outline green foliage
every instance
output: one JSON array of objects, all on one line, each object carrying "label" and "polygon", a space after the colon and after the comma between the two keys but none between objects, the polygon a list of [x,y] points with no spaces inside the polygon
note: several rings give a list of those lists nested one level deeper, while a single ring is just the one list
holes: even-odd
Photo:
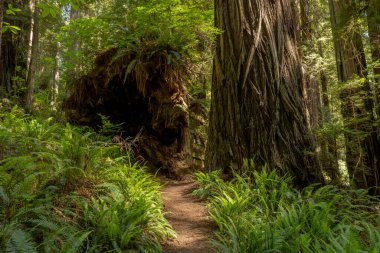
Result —
[{"label": "green foliage", "polygon": [[[17,34],[21,29],[20,27],[13,25],[7,22],[3,22],[2,30],[0,32],[3,33],[4,33],[8,31],[12,32],[13,34]],[[19,8],[14,7],[11,3],[8,3],[7,10],[6,8],[5,14],[8,15],[14,16],[19,12],[21,12],[21,9]]]},{"label": "green foliage", "polygon": [[159,185],[148,174],[139,172],[139,166],[136,164],[132,166],[118,166],[103,172],[101,177],[109,178],[108,182],[98,185],[98,189],[101,196],[96,199],[92,197],[91,202],[86,201],[82,203],[84,218],[84,223],[94,231],[89,238],[93,244],[93,248],[98,250],[102,249],[104,250],[112,248],[119,249],[127,249],[132,247],[144,252],[160,252],[160,246],[159,242],[175,235],[164,218],[161,210],[162,206],[159,194]]},{"label": "green foliage", "polygon": [[129,12],[126,19],[126,27],[129,31],[127,34],[127,41],[138,42],[142,40],[154,40],[163,45],[168,45],[180,54],[187,53],[195,49],[196,45],[202,41],[211,41],[216,32],[216,28],[213,28],[212,19],[213,11],[212,6],[212,2],[208,1],[201,2],[197,1],[188,1],[184,2],[179,0],[153,0],[147,1],[143,0],[133,2],[129,7]]},{"label": "green foliage", "polygon": [[22,29],[16,26],[14,26],[7,22],[3,22],[3,26],[1,32],[4,33],[8,31],[12,32],[13,34],[17,34],[19,30],[20,31]]},{"label": "green foliage", "polygon": [[6,14],[9,15],[16,15],[16,13],[21,11],[21,9],[19,8],[14,7],[10,2],[8,5],[7,11],[6,9]]},{"label": "green foliage", "polygon": [[37,7],[41,9],[41,15],[44,19],[45,18],[49,16],[56,18],[61,12],[60,6],[62,6],[70,4],[71,8],[75,10],[77,10],[81,4],[85,4],[85,0],[58,0],[56,1],[44,2],[37,4]]},{"label": "green foliage", "polygon": [[144,46],[148,44],[154,44],[161,48],[168,48],[172,51],[168,56],[168,64],[178,61],[180,57],[192,56],[188,58],[195,62],[199,59],[199,53],[210,49],[217,31],[213,25],[213,6],[212,1],[181,1],[177,0],[123,1],[114,0],[106,3],[90,5],[96,10],[97,15],[87,16],[82,14],[80,18],[72,19],[63,27],[57,36],[57,40],[61,43],[64,54],[64,78],[69,80],[75,70],[80,75],[88,73],[91,69],[95,58],[98,53],[107,49],[116,47],[135,52],[144,51]]},{"label": "green foliage", "polygon": [[113,32],[109,24],[102,19],[94,17],[83,17],[81,18],[73,19],[66,25],[62,27],[59,33],[55,35],[58,42],[60,43],[61,47],[64,65],[63,79],[67,81],[72,79],[73,72],[76,72],[76,75],[82,75],[88,73],[93,67],[93,63],[98,53],[108,47],[107,40]]},{"label": "green foliage", "polygon": [[67,124],[54,123],[52,119],[35,119],[25,115],[16,107],[10,112],[1,112],[0,117],[0,248],[8,252],[95,252],[136,250],[138,252],[157,252],[161,250],[159,242],[174,236],[174,233],[163,215],[158,183],[138,164],[128,164],[118,146],[105,141],[98,141],[102,139],[89,129],[80,129]]},{"label": "green foliage", "polygon": [[193,195],[194,195],[201,198],[214,197],[212,196],[218,195],[221,188],[225,186],[224,182],[220,177],[221,172],[220,170],[216,170],[206,174],[201,172],[200,172],[196,174],[196,180],[199,184],[199,188],[198,188],[193,191]]},{"label": "green foliage", "polygon": [[101,128],[99,131],[100,134],[109,138],[119,134],[122,132],[122,123],[116,124],[111,122],[109,118],[109,117],[99,114],[99,115],[101,119]]},{"label": "green foliage", "polygon": [[43,3],[39,3],[41,4],[37,4],[37,7],[41,9],[42,10],[41,13],[42,18],[47,18],[45,17],[52,16],[54,18],[56,18],[58,14],[62,13],[61,12],[59,7],[53,4]]},{"label": "green foliage", "polygon": [[365,191],[358,191],[342,190],[332,186],[317,187],[310,186],[301,191],[295,190],[291,186],[289,177],[279,177],[275,171],[270,172],[265,169],[260,172],[254,172],[252,177],[235,175],[231,181],[225,182],[218,177],[219,172],[212,172],[211,174],[197,173],[196,178],[200,185],[200,189],[195,192],[198,196],[209,196],[209,208],[211,216],[220,229],[216,234],[217,240],[212,240],[217,252],[318,252],[379,252],[380,224],[378,207],[379,201],[368,196]]}]

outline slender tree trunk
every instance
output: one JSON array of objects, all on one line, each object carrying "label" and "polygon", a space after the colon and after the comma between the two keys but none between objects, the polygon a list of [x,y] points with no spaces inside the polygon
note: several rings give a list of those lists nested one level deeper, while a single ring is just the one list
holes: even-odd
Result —
[{"label": "slender tree trunk", "polygon": [[0,98],[5,95],[4,79],[3,81],[4,75],[3,57],[2,52],[2,31],[3,27],[4,11],[5,6],[4,4],[4,0],[0,0]]},{"label": "slender tree trunk", "polygon": [[[324,70],[322,69],[320,72],[320,77],[322,92],[322,102],[324,107],[326,107],[326,109],[329,109],[330,105],[330,103],[328,95],[328,80]],[[318,52],[321,58],[324,59],[324,56],[322,44],[319,40],[318,45]]]},{"label": "slender tree trunk", "polygon": [[343,35],[338,31],[342,29],[341,15],[343,11],[348,5],[353,3],[349,1],[338,0],[338,1],[329,0],[332,27],[333,27],[334,44],[336,55],[337,69],[339,80],[342,82],[352,81],[355,75],[364,79],[365,81],[356,86],[350,85],[343,89],[340,96],[342,102],[341,109],[347,131],[345,135],[346,147],[346,161],[349,174],[351,179],[357,187],[364,188],[376,187],[371,190],[371,193],[379,193],[380,179],[380,146],[376,134],[376,130],[374,126],[374,118],[373,111],[374,107],[372,94],[367,77],[367,67],[362,40],[360,33],[357,29]]},{"label": "slender tree trunk", "polygon": [[369,36],[372,50],[372,60],[376,63],[374,67],[374,72],[377,84],[379,85],[380,81],[380,63],[377,61],[380,61],[380,1],[378,0],[368,0],[368,9],[367,13],[368,25]]},{"label": "slender tree trunk", "polygon": [[276,168],[285,173],[290,173],[294,178],[297,185],[304,186],[310,183],[323,181],[315,156],[309,154],[315,147],[308,128],[302,95],[302,71],[296,43],[297,35],[296,18],[296,11],[288,0],[215,0],[215,18],[216,26],[223,31],[217,41],[214,63],[212,93],[212,101],[210,114],[209,139],[206,151],[206,168],[211,169],[232,167],[238,169],[242,167],[244,159],[252,159],[259,168],[266,164],[271,168]]},{"label": "slender tree trunk", "polygon": [[4,4],[4,0],[0,0],[0,60],[1,58],[1,54],[2,38],[2,31],[3,27],[4,11],[5,6]]},{"label": "slender tree trunk", "polygon": [[[312,12],[311,0],[299,0],[300,18],[300,45],[299,49],[303,64],[303,93],[307,116],[308,125],[310,129],[314,130],[322,127],[322,109],[320,92],[319,88],[319,84],[315,76],[311,75],[309,70],[315,68],[316,63],[307,59],[307,56],[311,55],[315,49],[314,47],[315,41],[315,29],[313,29],[312,24],[316,22],[316,15]],[[323,143],[315,137],[316,143],[316,148],[315,152],[320,162],[321,168],[326,171],[327,170],[323,161],[325,156]]]},{"label": "slender tree trunk", "polygon": [[33,30],[35,19],[34,17],[36,0],[30,0],[29,3],[29,10],[31,14],[30,19],[30,23],[29,38],[27,54],[27,59],[26,57],[27,63],[28,72],[32,55],[32,51],[33,35]]},{"label": "slender tree trunk", "polygon": [[[30,60],[29,58],[28,72],[26,82],[27,91],[25,101],[25,107],[27,112],[30,113],[32,110],[35,85],[35,79],[36,61],[38,50],[39,27],[39,18],[38,9],[36,6],[34,9],[33,17],[33,21],[31,30],[32,36],[31,51]],[[37,3],[37,1],[35,1],[35,6]]]},{"label": "slender tree trunk", "polygon": [[20,88],[25,85],[25,82],[17,81],[11,78],[24,75],[17,68],[27,69],[25,52],[28,45],[28,40],[25,35],[29,28],[30,25],[28,21],[24,19],[24,15],[29,15],[29,13],[21,12],[23,13],[18,13],[14,16],[8,16],[4,14],[5,8],[8,2],[12,2],[20,8],[25,9],[29,2],[29,0],[21,1],[7,1],[1,0],[5,6],[0,7],[0,12],[3,11],[3,28],[4,26],[4,22],[8,22],[22,29],[16,35],[9,31],[9,30],[1,35],[1,46],[0,69],[0,87],[1,91],[5,97],[14,95],[25,98],[25,93],[20,95]]},{"label": "slender tree trunk", "polygon": [[55,52],[56,50],[55,59],[55,65],[53,73],[53,79],[51,89],[51,105],[53,110],[56,110],[58,96],[59,92],[60,72],[60,44],[59,41],[56,45],[56,47]]},{"label": "slender tree trunk", "polygon": [[[373,68],[374,76],[376,99],[376,111],[378,119],[380,118],[380,0],[368,0],[368,9],[367,13],[368,27],[369,36],[371,47],[372,60],[374,64]],[[378,138],[380,141],[380,124],[377,129]]]},{"label": "slender tree trunk", "polygon": [[[323,59],[323,53],[321,41],[316,42],[314,34],[318,28],[312,28],[314,23],[314,27],[318,27],[319,21],[318,14],[312,9],[311,0],[300,0],[301,26],[301,40],[303,52],[304,55],[309,54],[312,54],[314,50],[317,54],[318,52]],[[329,177],[332,182],[338,183],[340,178],[338,162],[337,156],[336,141],[332,136],[324,136],[327,138],[319,139],[317,141],[318,149],[317,153],[323,170]],[[309,121],[311,128],[321,128],[323,124],[323,118],[320,88],[316,77],[307,75],[306,100],[307,109],[310,115],[309,117]],[[330,113],[329,110],[329,102],[327,92],[327,78],[322,68],[320,75],[320,82],[322,89],[322,99],[325,115]],[[317,63],[311,62],[308,67],[310,69],[315,68]],[[313,46],[317,43],[317,47]],[[327,118],[331,118],[329,114]]]},{"label": "slender tree trunk", "polygon": [[303,59],[304,77],[303,79],[304,97],[307,113],[307,117],[310,128],[314,129],[320,127],[322,122],[321,119],[321,107],[319,86],[316,78],[309,73],[309,69],[315,67],[315,62],[307,62],[306,56],[311,54],[313,52],[314,38],[312,24],[314,21],[313,14],[311,10],[311,4],[310,0],[300,0],[300,18],[301,22],[300,31],[300,54]]},{"label": "slender tree trunk", "polygon": [[310,0],[300,0],[300,9],[301,19],[300,17],[301,23],[301,43],[303,47],[305,47],[303,51],[308,50],[310,50],[312,46],[312,18],[311,5]]},{"label": "slender tree trunk", "polygon": [[[322,147],[321,149],[322,155],[321,161],[323,169],[331,179],[331,182],[339,184],[341,178],[341,174],[339,170],[338,155],[337,145],[336,138],[327,134],[324,139],[321,143]],[[322,93],[323,116],[324,116],[323,123],[330,123],[332,118],[330,107],[330,103],[328,95],[328,80],[323,68],[320,72],[320,78]],[[318,43],[318,52],[322,60],[324,57],[322,43],[320,40]]]},{"label": "slender tree trunk", "polygon": [[[79,41],[75,41],[73,45],[72,44],[71,52],[75,52],[75,57],[74,59],[75,63],[74,74],[74,78],[78,78],[80,74],[81,67],[81,63],[78,61],[80,60],[78,55],[81,48],[81,44]],[[74,10],[71,6],[70,20],[74,20],[82,17],[82,12],[80,6],[79,6],[77,10]]]},{"label": "slender tree trunk", "polygon": [[[368,19],[368,27],[370,42],[372,50],[372,60],[374,64],[373,70],[374,74],[375,90],[375,95],[377,119],[377,142],[380,146],[380,126],[379,122],[380,118],[380,0],[369,0],[368,5],[367,17]],[[377,173],[376,177],[377,181],[376,182],[376,186],[380,186],[380,165],[375,173]],[[380,157],[379,153],[380,151],[380,147],[377,147],[377,150],[374,151],[377,152],[377,162],[380,163]],[[376,194],[380,194],[380,189],[378,189]]]}]

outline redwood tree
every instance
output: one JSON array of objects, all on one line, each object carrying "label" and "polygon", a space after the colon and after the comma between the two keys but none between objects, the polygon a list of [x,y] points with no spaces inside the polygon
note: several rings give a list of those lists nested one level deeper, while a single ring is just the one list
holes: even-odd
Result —
[{"label": "redwood tree", "polygon": [[313,63],[307,63],[305,56],[313,51],[313,44],[315,43],[313,33],[315,32],[312,26],[313,21],[313,13],[311,9],[311,0],[302,0],[299,2],[300,10],[300,38],[299,42],[303,47],[299,46],[300,50],[299,51],[304,63],[303,68],[305,69],[304,74],[303,87],[304,91],[303,92],[306,108],[308,122],[309,126],[313,129],[320,127],[321,123],[321,108],[319,87],[316,78],[308,73],[308,69],[315,67]]},{"label": "redwood tree", "polygon": [[[367,76],[367,66],[363,43],[361,35],[360,27],[353,21],[354,26],[350,29],[346,29],[346,17],[349,11],[356,9],[355,1],[339,0],[329,0],[329,6],[331,15],[331,22],[333,30],[334,44],[338,77],[339,81],[346,85],[340,92],[342,117],[344,118],[346,130],[345,134],[346,154],[346,162],[349,175],[351,180],[357,187],[364,188],[372,188],[369,192],[379,194],[380,192],[380,144],[376,134],[375,121],[373,113],[374,109],[374,105],[371,88]],[[362,79],[355,82],[355,77],[359,77]]]},{"label": "redwood tree", "polygon": [[[373,69],[376,95],[376,111],[379,118],[380,114],[380,0],[367,0],[368,8],[367,13],[368,27],[368,31],[371,47],[371,52],[372,60],[374,63]],[[377,130],[378,134],[378,138],[380,142],[380,126],[379,124]]]},{"label": "redwood tree", "polygon": [[368,9],[367,13],[368,25],[368,29],[370,41],[372,49],[372,60],[376,63],[374,67],[374,72],[377,85],[379,85],[380,81],[380,63],[377,61],[380,61],[380,1],[378,0],[368,0]]},{"label": "redwood tree", "polygon": [[5,6],[4,4],[4,0],[0,0],[0,96],[5,95],[1,93],[5,92],[3,90],[3,61],[1,60],[2,58],[2,34],[3,24],[4,10]]},{"label": "redwood tree", "polygon": [[27,91],[25,97],[25,107],[27,112],[31,112],[32,110],[33,104],[33,100],[35,85],[36,60],[37,58],[38,51],[39,29],[39,11],[37,7],[38,2],[39,1],[35,0],[33,5],[34,5],[31,30],[30,35],[30,58],[28,62],[28,72],[26,81],[26,85]]},{"label": "redwood tree", "polygon": [[230,166],[237,169],[242,167],[244,159],[252,159],[259,168],[266,164],[272,168],[276,168],[293,176],[296,184],[302,186],[312,182],[319,182],[323,180],[314,153],[314,144],[308,129],[306,115],[302,95],[302,75],[301,62],[296,43],[297,39],[296,12],[295,5],[286,0],[215,0],[215,24],[224,32],[217,38],[214,64],[212,90],[212,99],[209,128],[209,140],[206,152],[206,165],[207,169],[225,168]]},{"label": "redwood tree", "polygon": [[[304,68],[312,70],[317,68],[317,64],[316,60],[308,60],[309,57],[313,55],[313,53],[318,53],[321,58],[324,58],[323,53],[323,48],[321,40],[316,39],[321,37],[321,29],[320,25],[322,13],[320,7],[316,6],[316,3],[311,0],[299,0],[300,12],[300,44],[302,47],[301,56],[303,56]],[[327,94],[328,78],[322,66],[319,73],[319,83],[317,76],[313,76],[307,73],[304,76],[304,99],[306,104],[307,114],[310,126],[313,129],[319,129],[331,119],[329,104],[329,99]],[[341,178],[338,163],[336,139],[332,135],[325,134],[323,138],[317,139],[317,147],[319,160],[323,170],[329,178],[329,182],[339,183]],[[321,93],[320,91],[319,84],[321,86]],[[321,63],[323,66],[323,61]]]}]

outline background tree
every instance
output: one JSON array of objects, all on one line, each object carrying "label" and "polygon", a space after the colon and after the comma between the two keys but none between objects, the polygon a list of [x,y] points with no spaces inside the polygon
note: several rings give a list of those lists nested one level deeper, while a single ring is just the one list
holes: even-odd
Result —
[{"label": "background tree", "polygon": [[26,111],[30,113],[32,111],[33,103],[33,99],[35,86],[35,82],[36,62],[38,56],[39,32],[39,10],[36,5],[39,3],[35,0],[31,5],[33,13],[31,21],[30,37],[30,41],[29,45],[30,49],[30,52],[28,52],[28,68],[26,82],[26,89],[27,89],[25,97],[25,105]]},{"label": "background tree", "polygon": [[26,33],[21,32],[28,29],[29,25],[28,18],[29,12],[27,9],[27,1],[4,1],[3,17],[1,41],[0,76],[0,87],[3,97],[8,97],[17,94],[19,91],[18,87],[22,80],[20,76],[21,69],[25,66],[24,58],[22,56],[25,52],[22,50],[27,42],[26,37]]},{"label": "background tree", "polygon": [[[318,138],[318,131],[324,127],[324,123],[328,123],[330,116],[329,100],[327,92],[328,81],[324,67],[319,68],[318,56],[324,59],[322,43],[320,39],[321,35],[321,29],[323,29],[320,24],[323,19],[323,12],[320,5],[316,1],[304,0],[299,1],[300,17],[300,29],[299,50],[302,57],[304,73],[303,84],[303,91],[307,114],[308,123],[316,138],[317,145],[315,153],[316,153],[320,162],[322,169],[328,176],[331,181],[340,182],[340,174],[338,164],[336,141],[334,137],[326,135],[322,138]],[[323,61],[319,63],[323,65]],[[322,92],[322,99],[320,89]],[[317,72],[315,69],[319,69]]]},{"label": "background tree", "polygon": [[[368,8],[367,13],[368,31],[371,48],[371,53],[373,65],[374,83],[376,95],[376,111],[378,118],[380,115],[380,13],[380,0],[368,0],[367,3]],[[378,138],[380,141],[380,124],[377,130],[378,134]]]},{"label": "background tree", "polygon": [[[340,97],[342,101],[341,108],[346,128],[345,138],[346,146],[346,159],[347,167],[350,177],[358,187],[366,188],[379,186],[380,178],[380,147],[375,128],[373,111],[374,107],[373,96],[367,74],[367,64],[360,28],[355,22],[357,20],[349,20],[350,14],[354,13],[356,6],[355,1],[338,1],[330,0],[331,23],[333,28],[334,45],[336,57],[337,70],[339,81],[345,84],[345,87],[341,90]],[[348,27],[347,22],[353,22],[350,30],[346,28]]]},{"label": "background tree", "polygon": [[321,104],[319,90],[319,86],[317,81],[315,77],[310,74],[310,68],[314,68],[315,63],[307,60],[307,55],[313,51],[313,45],[315,42],[315,36],[314,38],[315,31],[315,27],[312,27],[315,23],[313,19],[315,18],[310,0],[301,0],[299,3],[300,9],[300,22],[301,20],[300,29],[300,39],[298,48],[303,61],[303,89],[304,97],[306,106],[307,116],[309,126],[313,129],[317,128],[321,126]]},{"label": "background tree", "polygon": [[[4,8],[5,8],[4,4],[4,0],[0,0],[0,59],[2,59],[2,42],[3,26]],[[3,62],[4,61],[0,60],[0,97],[2,97],[4,92],[2,88],[3,78]]]}]

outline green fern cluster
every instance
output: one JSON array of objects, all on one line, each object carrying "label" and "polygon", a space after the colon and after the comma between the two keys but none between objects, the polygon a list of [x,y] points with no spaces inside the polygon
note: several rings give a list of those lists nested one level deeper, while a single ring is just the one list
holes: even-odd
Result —
[{"label": "green fern cluster", "polygon": [[246,252],[348,252],[380,252],[380,226],[379,201],[370,197],[363,191],[342,190],[332,186],[317,187],[311,186],[300,191],[291,187],[291,177],[279,177],[275,171],[269,172],[265,169],[260,172],[253,172],[253,176],[246,176],[234,175],[233,181],[225,182],[219,178],[220,170],[209,174],[199,173],[195,175],[201,187],[195,193],[196,195],[209,198],[209,208],[211,216],[218,226],[219,230],[213,243],[218,252],[229,252],[233,253]]},{"label": "green fern cluster", "polygon": [[163,215],[163,205],[160,200],[159,185],[140,165],[126,163],[128,154],[123,153],[119,146],[105,141],[91,130],[77,128],[67,124],[54,123],[52,119],[33,119],[15,108],[10,112],[0,112],[0,252],[124,252],[129,249],[139,252],[160,252],[160,242],[174,236],[173,231]]}]

